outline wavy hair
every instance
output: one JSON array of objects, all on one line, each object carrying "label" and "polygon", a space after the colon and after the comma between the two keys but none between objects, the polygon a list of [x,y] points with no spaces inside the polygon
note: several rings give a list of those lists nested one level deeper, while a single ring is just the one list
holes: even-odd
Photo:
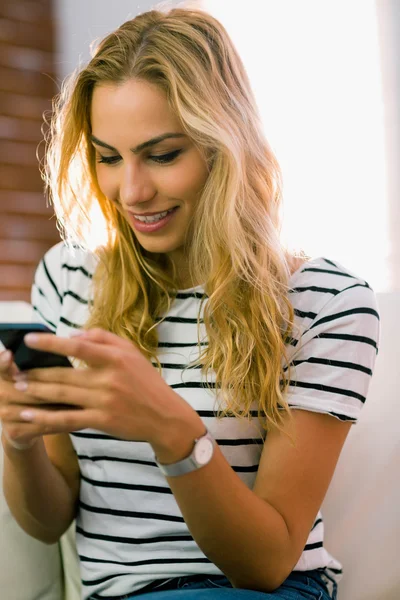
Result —
[{"label": "wavy hair", "polygon": [[[200,366],[207,383],[210,369],[215,372],[215,395],[219,401],[218,417],[229,415],[250,419],[255,401],[264,430],[283,429],[283,411],[292,417],[285,395],[291,377],[285,345],[290,339],[294,325],[294,309],[288,297],[291,266],[299,257],[309,259],[304,253],[289,252],[281,240],[282,179],[279,165],[263,133],[263,127],[245,68],[226,30],[218,20],[203,10],[183,6],[166,10],[153,10],[137,15],[101,40],[87,65],[74,71],[63,83],[60,93],[54,99],[51,123],[46,136],[46,155],[42,173],[50,200],[54,206],[60,235],[71,249],[77,246],[92,251],[100,259],[92,278],[93,298],[85,328],[102,327],[134,343],[149,360],[154,359],[161,375],[163,369],[157,356],[158,338],[156,316],[168,311],[177,294],[175,266],[166,254],[150,253],[141,246],[119,208],[101,193],[96,179],[95,152],[91,142],[90,106],[94,87],[100,84],[122,84],[131,79],[143,80],[155,85],[165,93],[169,106],[177,116],[185,132],[197,146],[208,166],[208,176],[195,210],[185,247],[191,279],[205,282],[197,324],[199,359],[186,367]],[[209,345],[200,353],[200,311],[206,299],[203,318]],[[100,225],[103,236],[102,242],[96,244]]]}]

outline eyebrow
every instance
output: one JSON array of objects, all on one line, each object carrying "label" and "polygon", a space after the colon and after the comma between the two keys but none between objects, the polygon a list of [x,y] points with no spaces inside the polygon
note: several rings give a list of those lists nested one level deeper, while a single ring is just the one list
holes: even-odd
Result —
[{"label": "eyebrow", "polygon": [[[180,133],[174,133],[166,133],[151,139],[147,141],[140,144],[134,148],[129,149],[135,154],[139,154],[143,150],[149,147],[151,147],[161,142],[166,139],[173,138],[177,138],[188,137],[184,134]],[[108,144],[100,140],[93,135],[91,135],[91,142],[95,143],[95,144],[116,152],[119,153],[115,148]]]}]

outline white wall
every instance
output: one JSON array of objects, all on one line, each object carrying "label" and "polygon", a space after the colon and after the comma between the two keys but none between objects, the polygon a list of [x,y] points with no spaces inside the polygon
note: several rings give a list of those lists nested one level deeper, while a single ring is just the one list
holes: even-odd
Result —
[{"label": "white wall", "polygon": [[387,162],[388,198],[390,211],[389,216],[389,229],[388,234],[391,244],[391,252],[388,258],[388,267],[392,275],[391,289],[400,291],[400,239],[399,235],[400,229],[400,172],[399,168],[400,156],[400,115],[399,111],[400,97],[400,4],[399,0],[375,0],[378,20],[381,56],[381,63],[383,87],[383,96],[385,119],[385,135]]},{"label": "white wall", "polygon": [[151,10],[157,4],[156,0],[115,0],[111,2],[107,0],[54,0],[56,29],[56,42],[57,54],[56,65],[59,82],[80,64],[88,61],[90,57],[90,45],[94,39],[103,37],[130,18],[134,18],[137,14]]}]

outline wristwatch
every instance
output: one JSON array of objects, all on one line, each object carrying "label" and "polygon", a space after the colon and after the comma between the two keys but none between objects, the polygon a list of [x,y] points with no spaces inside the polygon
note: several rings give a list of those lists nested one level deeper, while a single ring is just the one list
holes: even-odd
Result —
[{"label": "wristwatch", "polygon": [[211,460],[214,451],[215,441],[207,429],[206,434],[195,440],[194,447],[190,455],[184,459],[174,463],[165,465],[158,462],[157,457],[155,457],[155,462],[165,476],[179,476],[196,470],[206,465]]}]

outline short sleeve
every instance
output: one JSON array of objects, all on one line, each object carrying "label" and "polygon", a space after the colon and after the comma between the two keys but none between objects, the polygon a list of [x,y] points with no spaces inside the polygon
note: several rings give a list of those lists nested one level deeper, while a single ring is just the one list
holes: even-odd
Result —
[{"label": "short sleeve", "polygon": [[31,289],[32,321],[41,323],[47,326],[55,333],[57,329],[60,316],[63,299],[62,292],[62,255],[64,243],[60,242],[47,251],[39,263],[36,269]]},{"label": "short sleeve", "polygon": [[357,423],[361,411],[366,401],[369,387],[373,373],[380,340],[380,317],[375,292],[366,284],[358,284],[341,291],[329,300],[317,314],[306,331],[302,335],[290,362],[290,384],[287,390],[287,401],[290,407],[329,414],[340,420]]}]

